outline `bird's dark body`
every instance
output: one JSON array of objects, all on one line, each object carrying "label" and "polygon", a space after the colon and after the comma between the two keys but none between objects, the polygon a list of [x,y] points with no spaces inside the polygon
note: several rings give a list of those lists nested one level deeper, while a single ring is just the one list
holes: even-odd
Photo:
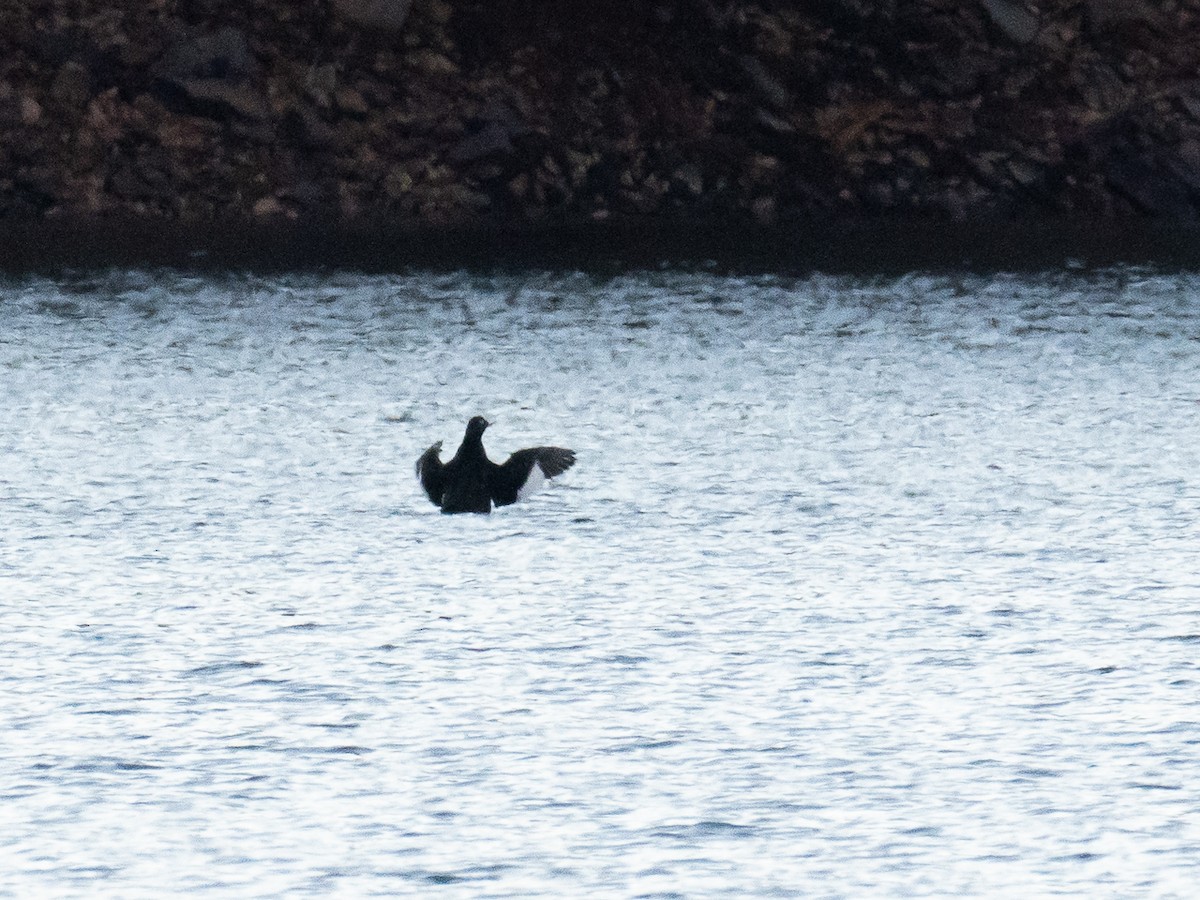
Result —
[{"label": "bird's dark body", "polygon": [[493,504],[500,506],[516,502],[533,482],[555,477],[570,468],[575,462],[575,452],[564,448],[539,447],[522,450],[512,454],[504,464],[497,464],[488,459],[482,444],[482,436],[489,423],[477,415],[468,422],[465,436],[454,457],[443,465],[440,460],[441,442],[436,443],[423,453],[416,463],[417,475],[430,500],[445,513],[490,513]]},{"label": "bird's dark body", "polygon": [[487,459],[480,443],[476,452],[472,452],[464,457],[462,449],[444,468],[442,474],[443,490],[440,507],[444,513],[490,513],[493,502],[489,482],[490,469],[496,464]]}]

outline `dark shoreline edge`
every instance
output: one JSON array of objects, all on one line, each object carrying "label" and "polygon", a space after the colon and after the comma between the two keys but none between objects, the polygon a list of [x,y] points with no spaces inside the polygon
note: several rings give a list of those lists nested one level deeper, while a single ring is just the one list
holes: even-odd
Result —
[{"label": "dark shoreline edge", "polygon": [[1101,221],[1092,225],[1050,220],[992,223],[884,220],[763,226],[715,222],[560,222],[527,226],[478,226],[426,228],[394,223],[305,225],[291,223],[206,225],[105,219],[69,222],[0,222],[0,271],[9,274],[64,274],[119,268],[172,268],[187,271],[256,273],[346,271],[380,274],[416,270],[576,270],[606,275],[636,269],[694,269],[746,274],[804,275],[809,273],[887,275],[916,271],[1017,272],[1133,266],[1200,271],[1200,225],[1147,221]]}]

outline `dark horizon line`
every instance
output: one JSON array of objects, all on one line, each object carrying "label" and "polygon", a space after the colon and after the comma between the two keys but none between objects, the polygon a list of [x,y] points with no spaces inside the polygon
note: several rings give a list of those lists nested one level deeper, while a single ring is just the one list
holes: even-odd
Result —
[{"label": "dark horizon line", "polygon": [[763,225],[742,222],[582,221],[430,227],[392,223],[186,223],[112,219],[20,222],[0,220],[0,273],[45,274],[115,268],[173,268],[189,271],[269,272],[343,270],[379,274],[418,269],[451,270],[569,269],[602,273],[635,269],[678,268],[761,274],[893,274],[916,271],[1030,272],[1066,268],[1092,269],[1126,265],[1200,271],[1200,223],[1101,219],[1083,224],[1075,220],[973,221],[919,220],[896,218],[821,223],[813,221]]}]

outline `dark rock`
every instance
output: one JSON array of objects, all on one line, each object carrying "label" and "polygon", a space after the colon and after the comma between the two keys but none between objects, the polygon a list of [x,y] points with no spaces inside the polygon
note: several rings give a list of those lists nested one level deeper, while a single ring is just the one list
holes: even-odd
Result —
[{"label": "dark rock", "polygon": [[413,0],[331,0],[331,8],[335,15],[347,22],[362,28],[381,31],[399,31],[408,19]]},{"label": "dark rock", "polygon": [[121,197],[136,199],[145,196],[146,186],[144,182],[138,175],[131,165],[124,165],[113,173],[108,180],[106,188]]},{"label": "dark rock", "polygon": [[249,80],[257,74],[258,65],[244,33],[236,27],[226,26],[211,33],[181,37],[170,46],[154,68],[154,74],[160,80],[181,87],[192,81],[213,79],[235,84]]},{"label": "dark rock", "polygon": [[1037,37],[1039,26],[1038,19],[1016,0],[982,0],[982,4],[993,23],[1012,41],[1019,44],[1028,44]]},{"label": "dark rock", "polygon": [[786,87],[770,74],[762,62],[753,57],[744,56],[739,59],[740,66],[749,79],[757,96],[764,102],[778,110],[787,109],[791,104],[791,96]]},{"label": "dark rock", "polygon": [[1084,7],[1089,25],[1099,31],[1116,23],[1140,22],[1149,24],[1157,21],[1157,14],[1152,5],[1144,0],[1085,0]]},{"label": "dark rock", "polygon": [[468,165],[497,155],[501,156],[508,155],[514,149],[510,134],[499,122],[492,121],[485,124],[479,129],[461,139],[450,151],[449,158],[451,162],[461,165]]},{"label": "dark rock", "polygon": [[84,26],[77,24],[60,28],[34,29],[30,35],[29,48],[33,56],[43,64],[55,70],[70,60],[89,60],[100,54],[95,38]]},{"label": "dark rock", "polygon": [[529,195],[530,191],[531,180],[528,173],[521,172],[510,180],[507,185],[507,192],[514,198],[520,200],[526,199]]},{"label": "dark rock", "polygon": [[404,59],[405,64],[414,70],[424,75],[441,76],[457,76],[462,72],[457,64],[444,54],[428,48],[421,48],[405,54]]},{"label": "dark rock", "polygon": [[107,186],[109,190],[119,196],[131,199],[159,203],[168,203],[174,194],[168,173],[171,163],[164,151],[158,148],[145,150],[135,159],[124,160],[110,175]]},{"label": "dark rock", "polygon": [[931,61],[938,75],[943,93],[953,96],[971,93],[978,90],[982,77],[991,71],[991,61],[983,54],[975,52],[964,52],[951,54],[939,54]]},{"label": "dark rock", "polygon": [[680,188],[689,196],[693,198],[699,197],[703,193],[704,185],[703,173],[697,165],[689,163],[676,169],[672,176],[672,182]]},{"label": "dark rock", "polygon": [[393,200],[398,200],[411,191],[414,185],[412,177],[401,166],[394,166],[386,175],[382,184],[385,194]]},{"label": "dark rock", "polygon": [[347,116],[360,119],[366,118],[370,112],[370,107],[366,100],[360,92],[352,88],[347,87],[337,90],[334,96],[335,105],[338,111]]},{"label": "dark rock", "polygon": [[756,126],[775,135],[794,135],[796,130],[792,124],[764,108],[757,108],[753,114],[753,121]]},{"label": "dark rock", "polygon": [[1200,199],[1200,139],[1193,139],[1186,142],[1179,147],[1174,155],[1169,158],[1167,165],[1169,169],[1196,197]]},{"label": "dark rock", "polygon": [[1148,158],[1123,148],[1108,159],[1105,169],[1106,180],[1119,192],[1126,197],[1142,212],[1156,216],[1186,219],[1196,217],[1198,209],[1179,188],[1177,179],[1153,165]]},{"label": "dark rock", "polygon": [[289,183],[278,190],[278,198],[289,201],[301,207],[310,208],[317,208],[329,203],[332,193],[327,186],[323,186],[315,180],[300,178]]},{"label": "dark rock", "polygon": [[69,61],[59,68],[50,87],[50,95],[57,103],[69,109],[82,109],[91,98],[93,86],[90,73],[79,62]]},{"label": "dark rock", "polygon": [[1184,110],[1193,121],[1200,123],[1200,94],[1189,95],[1185,94],[1180,97],[1180,102]]},{"label": "dark rock", "polygon": [[778,215],[777,202],[774,197],[768,196],[761,196],[754,199],[751,205],[751,213],[754,219],[758,224],[766,226],[774,223]]},{"label": "dark rock", "polygon": [[338,88],[337,69],[332,63],[320,66],[310,66],[304,76],[304,90],[306,95],[321,108],[327,109],[332,105],[333,97]]},{"label": "dark rock", "polygon": [[1014,180],[1023,187],[1029,187],[1039,181],[1042,176],[1041,170],[1028,159],[1013,159],[1008,162],[1008,170]]},{"label": "dark rock", "polygon": [[14,181],[16,186],[24,191],[30,198],[35,199],[39,203],[51,203],[56,197],[60,184],[60,180],[52,169],[45,165],[36,165],[23,168],[17,172]]},{"label": "dark rock", "polygon": [[232,115],[251,121],[265,121],[272,117],[273,111],[260,91],[255,87],[248,84],[231,84],[218,79],[194,79],[183,83],[182,88],[194,111],[209,118],[224,119]]},{"label": "dark rock", "polygon": [[21,97],[18,102],[18,108],[20,120],[24,125],[30,126],[37,125],[42,119],[43,110],[41,106],[33,96],[28,94]]},{"label": "dark rock", "polygon": [[79,65],[87,74],[91,91],[95,92],[115,85],[127,89],[139,89],[144,86],[135,84],[142,74],[128,71],[128,64],[121,58],[136,48],[151,54],[151,58],[161,52],[161,44],[156,34],[138,35],[137,41],[114,41],[114,36],[101,29],[80,23],[65,26],[33,29],[30,35],[29,48],[42,66],[51,71],[58,72],[69,63]]},{"label": "dark rock", "polygon": [[[0,91],[0,129],[8,129],[17,126],[20,122],[20,114],[18,100],[10,93],[6,94]],[[8,84],[0,83],[0,88],[8,87]]]},{"label": "dark rock", "polygon": [[270,195],[257,199],[251,209],[251,213],[254,217],[262,219],[274,219],[295,217],[295,213],[287,208],[279,199]]},{"label": "dark rock", "polygon": [[492,103],[477,118],[468,123],[468,133],[450,150],[449,160],[456,165],[468,165],[492,158],[508,156],[514,151],[514,141],[531,132],[518,113],[505,103]]},{"label": "dark rock", "polygon": [[233,116],[253,121],[262,121],[271,117],[272,112],[261,91],[255,84],[259,67],[244,33],[235,27],[227,26],[209,34],[191,35],[180,38],[170,45],[153,70],[158,96],[171,108],[219,120]]}]

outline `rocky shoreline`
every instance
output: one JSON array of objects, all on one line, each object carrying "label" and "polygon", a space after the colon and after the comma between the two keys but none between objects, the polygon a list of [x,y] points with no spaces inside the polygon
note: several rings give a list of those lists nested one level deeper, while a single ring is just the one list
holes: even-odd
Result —
[{"label": "rocky shoreline", "polygon": [[544,3],[537,0],[328,0],[299,4],[219,0],[155,0],[108,9],[79,0],[0,0],[0,229],[16,247],[14,234],[69,235],[117,221],[135,232],[145,226],[183,242],[219,228],[258,236],[279,228],[356,234],[372,229],[415,235],[592,228],[687,232],[693,228],[792,230],[868,221],[995,224],[1046,221],[1197,223],[1200,219],[1200,0],[968,0],[761,2],[686,0]]}]

